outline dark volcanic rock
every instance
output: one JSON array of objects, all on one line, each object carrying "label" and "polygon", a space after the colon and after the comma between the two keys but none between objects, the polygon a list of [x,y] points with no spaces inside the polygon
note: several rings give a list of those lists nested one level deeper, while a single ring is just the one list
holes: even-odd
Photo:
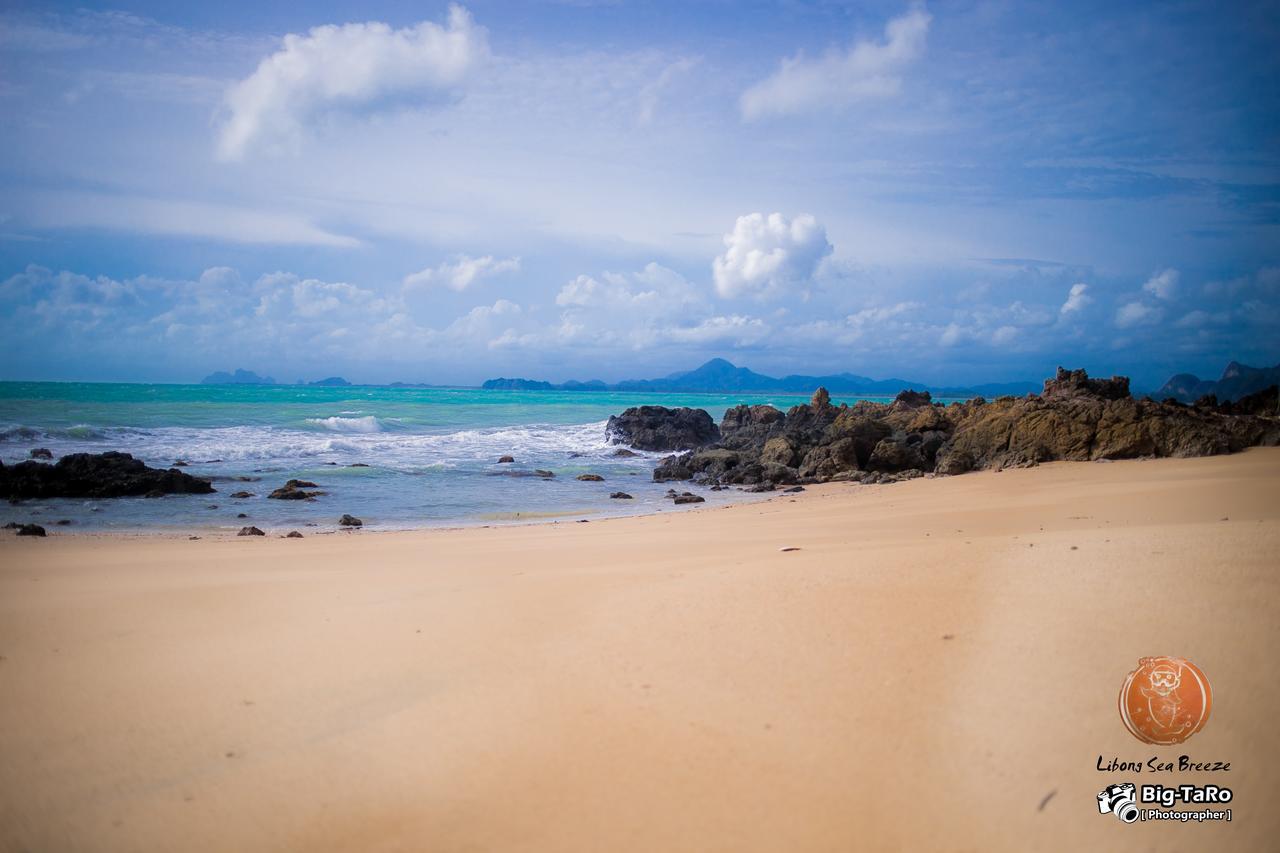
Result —
[{"label": "dark volcanic rock", "polygon": [[647,405],[628,409],[621,414],[610,418],[607,425],[607,433],[612,441],[628,445],[641,450],[656,451],[673,451],[690,449],[719,440],[719,433],[709,414],[701,409],[681,408],[674,409]]},{"label": "dark volcanic rock", "polygon": [[577,475],[576,479],[580,481],[591,482],[600,482],[605,479],[600,475],[592,473],[585,473],[583,474]]},{"label": "dark volcanic rock", "polygon": [[265,536],[265,532],[255,526],[247,526],[241,528],[236,536]]},{"label": "dark volcanic rock", "polygon": [[29,453],[29,457],[32,459],[37,459],[52,460],[53,456],[52,452],[46,448],[34,448]]},{"label": "dark volcanic rock", "polygon": [[295,530],[290,532],[283,538],[290,538],[294,539],[299,538],[303,538],[303,534]]},{"label": "dark volcanic rock", "polygon": [[1084,396],[1112,400],[1127,398],[1130,394],[1128,377],[1114,376],[1109,379],[1091,379],[1083,369],[1069,371],[1062,367],[1058,367],[1055,378],[1044,381],[1044,389],[1040,395],[1043,399],[1079,397]]},{"label": "dark volcanic rock", "polygon": [[629,458],[638,456],[638,454],[631,450],[626,448],[619,448],[609,455],[613,457],[620,458]]},{"label": "dark volcanic rock", "polygon": [[654,482],[663,482],[675,480],[686,480],[692,477],[693,473],[688,464],[691,454],[686,453],[665,457],[654,470],[653,477]]},{"label": "dark volcanic rock", "polygon": [[230,495],[231,498],[242,499],[255,497],[255,494],[247,491],[238,491]]},{"label": "dark volcanic rock", "polygon": [[45,528],[37,524],[31,523],[19,525],[16,531],[16,535],[21,536],[25,536],[46,537],[46,533]]},{"label": "dark volcanic rock", "polygon": [[618,491],[610,494],[610,499],[621,499],[628,500],[633,499],[633,496],[624,492]]},{"label": "dark volcanic rock", "polygon": [[345,527],[361,527],[363,524],[362,520],[349,514],[344,514],[339,521],[339,525]]},{"label": "dark volcanic rock", "polygon": [[509,455],[502,455],[497,461],[498,464],[505,464],[514,463],[515,459]]},{"label": "dark volcanic rock", "polygon": [[738,405],[726,411],[720,426],[721,442],[726,448],[735,449],[761,448],[772,438],[781,434],[785,426],[786,415],[775,407],[768,405]]},{"label": "dark volcanic rock", "polygon": [[272,491],[268,496],[269,499],[286,500],[310,500],[325,493],[319,491],[308,491],[304,489],[316,487],[317,483],[298,479],[289,479],[285,485]]},{"label": "dark volcanic rock", "polygon": [[907,389],[900,392],[896,397],[894,402],[903,404],[904,406],[915,407],[931,404],[931,394],[927,391],[916,391]]},{"label": "dark volcanic rock", "polygon": [[675,496],[673,499],[675,505],[705,502],[705,498],[691,493],[685,493]]},{"label": "dark volcanic rock", "polygon": [[127,453],[107,452],[100,454],[77,453],[64,456],[52,465],[34,461],[26,461],[10,466],[0,466],[0,495],[11,499],[22,498],[82,497],[102,498],[145,495],[149,493],[211,493],[215,491],[207,479],[197,478],[176,469],[163,470],[150,468]]}]

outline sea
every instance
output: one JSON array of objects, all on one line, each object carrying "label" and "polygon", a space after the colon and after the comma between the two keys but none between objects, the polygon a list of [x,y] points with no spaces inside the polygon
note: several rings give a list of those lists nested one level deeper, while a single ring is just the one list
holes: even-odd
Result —
[{"label": "sea", "polygon": [[[6,465],[25,460],[34,448],[47,448],[57,457],[76,452],[124,451],[157,468],[184,461],[186,473],[212,479],[216,494],[155,498],[53,499],[6,505],[0,521],[38,522],[51,531],[173,532],[232,531],[251,524],[271,533],[335,530],[343,513],[359,517],[367,530],[579,521],[598,517],[680,511],[688,508],[759,498],[740,491],[695,489],[707,503],[675,507],[665,494],[672,484],[652,482],[652,469],[664,453],[614,456],[619,447],[605,431],[608,417],[640,404],[705,408],[717,422],[733,405],[767,403],[785,409],[808,398],[781,394],[681,394],[578,391],[516,391],[368,386],[217,385],[0,382],[0,459]],[[312,501],[271,500],[266,495],[292,478],[314,481],[325,494]],[[575,480],[584,472],[603,476],[601,483]],[[530,476],[536,468],[554,472],[554,479]],[[634,496],[630,501],[609,498],[619,490]],[[498,464],[502,455],[514,456],[516,463]],[[249,498],[231,498],[239,490],[253,493]]]}]

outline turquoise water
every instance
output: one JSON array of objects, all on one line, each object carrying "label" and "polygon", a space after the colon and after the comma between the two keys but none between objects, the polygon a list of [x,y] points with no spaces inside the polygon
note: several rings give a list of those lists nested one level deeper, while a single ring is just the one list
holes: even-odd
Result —
[{"label": "turquoise water", "polygon": [[[442,525],[501,523],[675,510],[664,497],[668,485],[651,483],[651,471],[660,453],[619,459],[604,430],[607,418],[631,406],[649,404],[705,408],[718,422],[727,408],[740,403],[770,403],[784,409],[807,398],[780,394],[683,394],[415,389],[382,387],[236,386],[0,382],[0,459],[9,464],[27,458],[32,448],[47,447],[56,455],[120,449],[161,468],[183,459],[190,474],[214,478],[215,495],[30,502],[10,507],[5,521],[72,520],[70,529],[231,529],[252,523],[272,533],[305,528],[332,529],[343,512],[362,517],[367,527],[392,529]],[[311,502],[267,500],[266,493],[293,477],[315,481],[327,494]],[[745,498],[740,492],[704,492],[709,504]],[[553,480],[508,475],[538,468],[556,472]],[[575,481],[579,473],[600,473],[604,483]],[[634,501],[611,500],[614,490],[633,494]],[[243,489],[256,496],[234,500],[228,495]],[[495,463],[504,454],[516,457],[514,466]]]}]

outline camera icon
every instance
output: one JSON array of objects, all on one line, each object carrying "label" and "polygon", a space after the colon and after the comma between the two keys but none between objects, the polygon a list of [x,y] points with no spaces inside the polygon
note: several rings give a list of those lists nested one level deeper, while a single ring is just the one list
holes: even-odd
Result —
[{"label": "camera icon", "polygon": [[1136,803],[1136,789],[1134,783],[1111,784],[1098,794],[1098,806],[1100,814],[1114,813],[1120,821],[1127,824],[1135,822],[1139,819],[1139,809]]}]

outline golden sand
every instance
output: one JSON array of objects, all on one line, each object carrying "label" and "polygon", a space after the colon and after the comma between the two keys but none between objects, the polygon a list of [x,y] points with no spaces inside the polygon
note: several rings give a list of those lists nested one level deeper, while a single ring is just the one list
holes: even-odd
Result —
[{"label": "golden sand", "polygon": [[[1280,449],[1255,450],[1229,458],[1066,464],[881,486],[829,485],[751,505],[578,524],[395,533],[345,533],[294,540],[67,536],[0,540],[0,850],[507,850],[622,851],[1272,849],[1280,832],[1280,677]],[[1117,713],[1116,692],[1140,656],[1169,654],[1194,660],[1212,679],[1215,706],[1207,727],[1181,747],[1147,747],[1127,733]],[[1095,807],[1106,782],[1223,783],[1237,792],[1231,824],[1121,824]],[[1097,760],[1175,760],[1184,753],[1199,761],[1231,761],[1228,774],[1102,774]]]}]

